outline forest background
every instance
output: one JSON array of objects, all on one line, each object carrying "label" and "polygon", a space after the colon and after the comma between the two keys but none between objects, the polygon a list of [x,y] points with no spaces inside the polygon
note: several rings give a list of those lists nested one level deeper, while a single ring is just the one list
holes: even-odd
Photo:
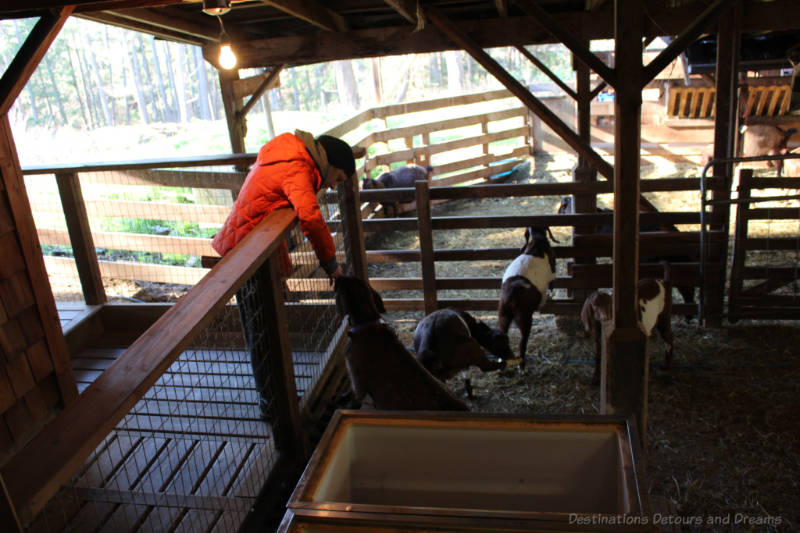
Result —
[{"label": "forest background", "polygon": [[[231,152],[217,72],[202,56],[200,47],[161,40],[153,36],[71,17],[9,113],[22,165],[27,166],[211,155]],[[255,151],[276,134],[300,128],[319,134],[368,107],[502,88],[499,83],[462,50],[448,52],[340,61],[286,68],[281,72],[281,86],[266,93],[248,117],[247,152]],[[0,67],[4,71],[37,20],[33,19],[0,20]],[[498,48],[487,51],[521,81],[528,84],[550,84],[550,80],[514,48]],[[528,48],[555,73],[568,83],[574,78],[569,51],[561,45],[542,45]],[[262,72],[254,69],[239,71],[242,78]]]}]

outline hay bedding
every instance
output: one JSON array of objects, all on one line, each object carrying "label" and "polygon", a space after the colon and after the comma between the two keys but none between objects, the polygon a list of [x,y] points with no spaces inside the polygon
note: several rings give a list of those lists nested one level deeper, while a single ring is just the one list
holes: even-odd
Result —
[{"label": "hay bedding", "polygon": [[[647,488],[652,499],[672,503],[676,517],[729,520],[731,524],[683,528],[687,530],[752,531],[782,531],[800,528],[800,417],[796,411],[800,394],[800,329],[797,322],[742,322],[717,329],[705,329],[674,318],[675,354],[673,370],[665,371],[662,366],[666,345],[657,337],[651,345],[651,361],[648,438]],[[473,411],[527,414],[597,414],[600,409],[600,388],[591,385],[594,357],[592,341],[585,337],[577,317],[535,316],[527,353],[528,369],[524,375],[516,368],[485,374],[475,367],[468,372],[477,397],[472,401],[467,400],[460,375],[448,381],[448,386],[468,402]],[[435,206],[433,216],[554,212],[560,199],[553,198],[491,199],[452,202]],[[462,247],[516,246],[522,243],[522,230],[497,229],[480,232],[464,231],[434,232],[436,247]],[[437,276],[501,275],[506,264],[491,262],[437,264]],[[533,180],[569,181],[572,158],[568,157],[537,158]],[[387,314],[405,345],[412,346],[413,331],[423,312],[392,312]],[[369,248],[413,248],[419,245],[413,233],[369,235]],[[385,264],[370,266],[372,277],[419,276],[419,265]],[[698,200],[682,192],[672,197],[649,196],[660,208],[672,210],[690,209]],[[643,167],[646,177],[689,175],[694,169],[662,169]],[[497,291],[467,291],[442,295],[487,297]],[[496,313],[476,311],[475,316],[496,326]],[[515,352],[520,335],[513,325],[510,339]],[[557,228],[557,239],[568,238],[569,228]],[[775,517],[780,517],[780,525],[774,528]],[[384,293],[389,298],[403,293]]]}]

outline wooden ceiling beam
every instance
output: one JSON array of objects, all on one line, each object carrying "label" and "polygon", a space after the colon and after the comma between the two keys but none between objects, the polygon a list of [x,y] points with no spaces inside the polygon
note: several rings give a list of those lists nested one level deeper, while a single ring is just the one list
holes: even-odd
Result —
[{"label": "wooden ceiling beam", "polygon": [[656,57],[645,67],[642,83],[645,85],[651,81],[693,42],[699,38],[702,33],[712,22],[717,20],[720,16],[734,5],[735,0],[717,0],[711,5]]},{"label": "wooden ceiling beam", "polygon": [[198,38],[205,42],[216,42],[219,40],[220,30],[216,17],[208,16],[208,24],[200,24],[177,17],[173,14],[160,10],[138,8],[136,9],[128,9],[116,10],[112,13],[120,18],[142,23],[162,29],[171,30],[184,35]]},{"label": "wooden ceiling beam", "polygon": [[344,18],[334,11],[313,0],[262,0],[262,3],[274,7],[306,22],[330,32],[347,32],[348,26]]},{"label": "wooden ceiling beam", "polygon": [[386,4],[393,8],[404,18],[415,25],[417,24],[416,3],[411,0],[384,0]]},{"label": "wooden ceiling beam", "polygon": [[0,79],[0,116],[6,115],[18,96],[24,88],[30,78],[73,10],[72,6],[62,8],[56,13],[48,13],[40,18],[15,56]]},{"label": "wooden ceiling beam", "polygon": [[208,39],[202,38],[194,37],[168,29],[156,27],[146,23],[120,17],[111,12],[91,12],[75,15],[79,18],[107,24],[131,30],[145,33],[153,35],[158,38],[162,38],[169,41],[193,45],[202,46],[209,43]]},{"label": "wooden ceiling beam", "polygon": [[512,0],[519,7],[540,27],[552,35],[562,43],[580,60],[592,69],[605,81],[614,88],[616,84],[616,73],[594,54],[590,50],[586,44],[576,37],[575,33],[565,29],[548,13],[533,0]]},{"label": "wooden ceiling beam", "polygon": [[[164,6],[185,4],[187,2],[183,0],[5,0],[0,7],[0,13],[60,8],[67,6],[73,6],[75,13],[94,11],[111,10],[141,7],[160,7]],[[202,0],[190,0],[198,3]]]},{"label": "wooden ceiling beam", "polygon": [[590,144],[585,142],[553,112],[490,56],[472,39],[439,11],[429,6],[425,11],[426,17],[432,24],[462,47],[482,66],[495,77],[528,108],[535,112],[537,116],[571,147],[588,160],[598,171],[609,179],[613,179],[614,172],[613,167],[591,148]]}]

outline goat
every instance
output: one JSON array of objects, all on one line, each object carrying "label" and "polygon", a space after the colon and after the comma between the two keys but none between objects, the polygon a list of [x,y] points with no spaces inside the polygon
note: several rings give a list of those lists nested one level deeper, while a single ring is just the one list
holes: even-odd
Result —
[{"label": "goat", "polygon": [[365,281],[355,277],[343,276],[335,281],[336,306],[339,312],[349,318],[350,328],[348,334],[350,341],[345,354],[345,362],[355,400],[359,402],[369,393],[377,409],[394,410],[468,410],[467,406],[450,393],[445,386],[423,367],[421,363],[405,349],[395,333],[381,317],[385,310],[382,299]]},{"label": "goat", "polygon": [[[788,140],[798,131],[794,128],[786,130],[776,126],[767,124],[752,124],[743,126],[740,130],[742,135],[741,148],[741,155],[745,157],[764,156],[774,156],[783,155],[788,152]],[[780,159],[772,161],[766,161],[767,167],[775,167],[777,171],[777,176],[781,178],[784,162]]]},{"label": "goat", "polygon": [[[408,165],[408,166],[397,168],[382,174],[377,179],[369,178],[362,179],[362,190],[397,188],[405,188],[414,187],[415,182],[421,180],[430,180],[433,172],[433,166]],[[392,218],[398,216],[399,212],[399,201],[391,201],[389,202],[381,202],[385,217]]]},{"label": "goat", "polygon": [[[657,327],[661,337],[668,346],[665,358],[665,367],[670,368],[673,359],[674,337],[671,328],[671,310],[672,306],[671,287],[671,270],[668,262],[664,261],[664,280],[646,278],[639,280],[637,286],[639,313],[639,325],[649,340],[652,335],[653,329]],[[595,291],[588,296],[584,303],[581,313],[581,317],[585,330],[594,340],[595,348],[595,369],[592,384],[598,384],[600,380],[601,346],[602,326],[603,322],[610,321],[612,317],[612,297],[606,293]]]},{"label": "goat", "polygon": [[548,240],[548,235],[556,242],[548,228],[527,228],[525,234],[525,244],[521,250],[521,254],[506,268],[502,281],[498,317],[498,328],[507,335],[512,320],[520,330],[521,336],[519,347],[520,359],[520,369],[524,370],[527,344],[532,324],[532,313],[540,309],[546,300],[547,290],[551,282],[555,277],[555,255]]},{"label": "goat", "polygon": [[[677,255],[672,256],[646,256],[640,258],[640,262],[644,264],[651,264],[666,261],[670,263],[680,263],[693,262],[693,258],[689,256]],[[694,300],[695,290],[693,286],[681,286],[676,287],[685,304],[694,304]],[[558,209],[558,214],[569,214],[574,213],[574,205],[572,196],[565,196],[562,200]],[[642,224],[639,231],[643,233],[659,231],[660,227],[656,224]],[[597,232],[601,234],[613,234],[613,225],[601,225],[597,227]],[[599,207],[595,210],[599,213],[614,213],[611,209]],[[686,315],[686,321],[690,320],[693,315],[691,313]]]},{"label": "goat", "polygon": [[[507,334],[476,319],[467,312],[449,308],[434,311],[421,320],[414,331],[413,342],[417,358],[427,370],[443,382],[452,377],[456,372],[464,370],[473,365],[477,366],[484,372],[506,368],[506,359],[513,358]],[[473,399],[473,392],[470,380],[465,376],[465,387],[468,398]],[[497,361],[490,360],[485,354],[482,347],[498,357]]]}]

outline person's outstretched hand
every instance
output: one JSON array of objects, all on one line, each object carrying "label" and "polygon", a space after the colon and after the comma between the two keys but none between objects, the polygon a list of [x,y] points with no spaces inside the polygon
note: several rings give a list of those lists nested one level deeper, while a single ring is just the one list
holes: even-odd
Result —
[{"label": "person's outstretched hand", "polygon": [[329,280],[330,286],[333,286],[336,280],[341,277],[344,276],[341,266],[338,266],[336,270],[333,272],[329,274]]}]

